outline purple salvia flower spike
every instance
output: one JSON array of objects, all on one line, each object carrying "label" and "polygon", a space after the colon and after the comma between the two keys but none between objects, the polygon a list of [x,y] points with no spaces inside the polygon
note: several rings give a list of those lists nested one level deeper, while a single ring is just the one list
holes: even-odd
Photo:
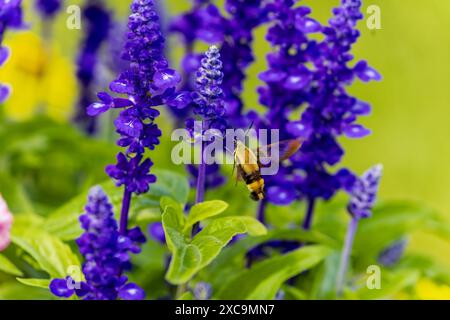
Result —
[{"label": "purple salvia flower spike", "polygon": [[164,45],[165,41],[160,28],[158,15],[153,0],[133,0],[128,23],[129,30],[122,58],[129,62],[129,67],[118,76],[110,85],[110,90],[118,94],[126,94],[129,98],[113,97],[103,93],[98,95],[101,102],[93,103],[88,109],[88,114],[99,114],[114,107],[122,110],[114,123],[117,131],[121,136],[116,144],[127,149],[125,153],[118,153],[116,164],[107,166],[106,171],[110,177],[116,180],[118,186],[124,186],[124,193],[121,212],[120,231],[122,235],[127,235],[128,212],[133,194],[141,194],[148,191],[150,185],[156,181],[156,177],[148,172],[153,164],[151,160],[144,158],[145,150],[153,150],[158,143],[161,132],[154,121],[161,114],[155,107],[165,104],[172,105],[182,108],[182,104],[190,104],[190,97],[187,98],[185,93],[176,93],[176,87],[181,79],[177,71],[170,69],[169,64],[164,54]]},{"label": "purple salvia flower spike", "polygon": [[370,217],[373,207],[375,203],[380,181],[382,174],[383,169],[382,165],[376,165],[367,171],[361,178],[356,180],[351,191],[351,198],[350,202],[348,206],[348,210],[352,216],[358,219],[366,218]]},{"label": "purple salvia flower spike", "polygon": [[341,295],[344,286],[348,265],[359,220],[370,217],[372,213],[372,209],[375,204],[383,169],[381,165],[376,165],[364,173],[362,177],[359,178],[355,181],[350,193],[351,198],[348,207],[348,211],[352,217],[350,221],[346,236],[337,277],[337,293]]},{"label": "purple salvia flower spike", "polygon": [[223,118],[224,112],[223,92],[221,87],[223,80],[222,63],[220,59],[220,50],[215,46],[211,46],[206,53],[201,62],[201,66],[198,70],[196,84],[196,91],[194,100],[195,104],[194,113],[202,117],[203,120],[210,124]]},{"label": "purple salvia flower spike", "polygon": [[[275,24],[268,30],[267,39],[277,49],[267,56],[270,69],[260,74],[260,78],[267,84],[259,89],[260,102],[269,109],[265,116],[255,121],[258,127],[269,129],[280,129],[281,139],[303,138],[305,141],[300,152],[291,157],[291,164],[283,164],[278,175],[266,179],[268,201],[280,205],[286,205],[297,199],[307,201],[303,229],[311,229],[315,204],[318,199],[329,200],[339,189],[348,190],[356,178],[348,169],[343,168],[334,173],[329,168],[338,164],[344,155],[344,151],[337,138],[342,135],[352,138],[361,138],[370,134],[369,130],[356,123],[358,117],[370,114],[370,106],[366,103],[358,100],[347,93],[346,87],[358,78],[364,81],[381,79],[378,73],[364,61],[360,61],[354,66],[349,65],[353,59],[350,51],[360,34],[356,28],[357,23],[362,17],[360,0],[342,0],[340,6],[333,11],[334,15],[327,26],[322,26],[308,16],[312,10],[306,7],[293,7],[295,1],[281,0],[268,4],[268,9],[275,18]],[[326,37],[321,41],[311,40],[309,33],[320,32]],[[300,119],[291,119],[291,113],[298,108],[304,108]],[[286,184],[295,186],[286,190]]]},{"label": "purple salvia flower spike", "polygon": [[[202,131],[212,128],[218,129],[222,129],[226,127],[226,122],[223,117],[224,113],[224,107],[223,92],[221,87],[223,79],[222,64],[219,49],[215,46],[211,46],[206,53],[204,58],[201,61],[201,66],[197,72],[196,89],[194,93],[194,113],[200,117],[203,122],[203,126]],[[197,178],[197,185],[196,203],[203,202],[206,185],[206,178],[208,167],[205,162],[204,156],[202,153],[201,162],[198,167]],[[215,167],[208,166],[210,170]]]},{"label": "purple salvia flower spike", "polygon": [[75,280],[69,277],[62,279],[53,279],[49,287],[52,293],[59,297],[69,298],[74,294],[85,300],[114,300],[118,299],[141,300],[145,298],[145,293],[140,287],[133,283],[128,282],[127,277],[123,275],[124,270],[130,270],[130,253],[136,253],[140,251],[139,244],[145,242],[145,238],[138,229],[132,229],[129,236],[124,236],[119,234],[118,226],[114,216],[113,208],[108,198],[100,186],[96,186],[91,189],[88,196],[88,202],[85,208],[85,212],[79,219],[84,232],[76,241],[80,252],[85,258],[82,269],[86,281]]}]

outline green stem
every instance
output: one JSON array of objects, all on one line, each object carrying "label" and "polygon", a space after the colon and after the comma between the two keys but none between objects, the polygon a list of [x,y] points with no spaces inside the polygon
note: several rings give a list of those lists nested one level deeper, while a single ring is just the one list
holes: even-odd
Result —
[{"label": "green stem", "polygon": [[176,295],[176,299],[178,300],[187,290],[187,283],[183,283],[185,284],[181,284],[177,286]]}]

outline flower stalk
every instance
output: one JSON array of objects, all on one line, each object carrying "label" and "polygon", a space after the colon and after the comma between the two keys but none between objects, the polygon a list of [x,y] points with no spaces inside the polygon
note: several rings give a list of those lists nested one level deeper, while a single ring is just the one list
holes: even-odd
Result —
[{"label": "flower stalk", "polygon": [[369,218],[372,214],[372,209],[376,203],[376,199],[382,174],[382,165],[376,165],[368,170],[359,178],[354,183],[350,193],[351,197],[348,206],[348,211],[352,217],[348,227],[343,249],[337,277],[336,288],[338,296],[342,295],[345,283],[345,279],[351,255],[353,244],[359,221],[362,219]]},{"label": "flower stalk", "polygon": [[[223,92],[221,87],[223,79],[222,66],[219,50],[216,46],[210,46],[201,62],[201,66],[197,72],[196,89],[193,94],[194,106],[195,104],[194,113],[201,118],[202,123],[201,134],[200,152],[201,154],[198,168],[196,184],[197,189],[196,198],[196,203],[203,202],[205,197],[207,176],[208,172],[205,156],[205,148],[208,144],[203,141],[205,131],[209,129],[217,129],[222,131],[226,128],[226,123],[224,119],[224,109]],[[193,133],[196,129],[191,125],[195,124],[195,119],[189,119],[186,121],[188,129]]]},{"label": "flower stalk", "polygon": [[313,198],[308,198],[307,203],[306,213],[302,226],[304,230],[310,230],[312,226],[314,211],[316,200]]},{"label": "flower stalk", "polygon": [[119,231],[121,235],[125,235],[127,234],[128,224],[128,219],[130,206],[131,204],[132,192],[128,191],[128,190],[125,186],[124,191],[124,193],[122,201],[121,213],[120,218],[120,224]]},{"label": "flower stalk", "polygon": [[339,266],[337,278],[337,292],[338,296],[341,296],[343,290],[346,272],[347,272],[349,260],[353,245],[354,239],[356,232],[359,220],[359,219],[354,217],[350,220],[346,236],[343,250],[341,256],[341,262]]}]

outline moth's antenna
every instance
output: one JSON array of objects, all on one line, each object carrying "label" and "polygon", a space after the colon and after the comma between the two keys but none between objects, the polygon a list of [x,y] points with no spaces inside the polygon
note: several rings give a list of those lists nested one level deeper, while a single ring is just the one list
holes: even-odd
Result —
[{"label": "moth's antenna", "polygon": [[253,119],[249,127],[246,132],[246,136],[252,128],[254,124],[254,120]]}]

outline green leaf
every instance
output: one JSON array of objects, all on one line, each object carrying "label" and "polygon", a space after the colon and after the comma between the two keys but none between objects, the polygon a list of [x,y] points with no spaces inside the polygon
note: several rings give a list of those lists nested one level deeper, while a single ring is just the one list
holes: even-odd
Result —
[{"label": "green leaf", "polygon": [[179,203],[183,204],[187,203],[190,188],[189,187],[189,183],[186,177],[180,174],[171,171],[165,170],[156,169],[152,172],[158,177],[156,183],[152,184],[148,193],[139,197],[138,196],[139,200],[137,206],[138,208],[143,207],[158,207],[160,203],[160,199],[164,196],[170,197],[174,199]]},{"label": "green leaf", "polygon": [[143,226],[147,226],[148,224],[161,221],[161,212],[159,208],[149,208],[141,211],[139,213],[136,217],[136,223],[139,225]]},{"label": "green leaf", "polygon": [[161,206],[163,210],[162,218],[162,222],[164,230],[166,236],[166,240],[169,250],[173,251],[182,246],[188,241],[185,237],[182,232],[185,224],[185,217],[182,210],[180,205],[170,198],[165,197],[161,199]]},{"label": "green leaf", "polygon": [[77,268],[81,269],[80,263],[77,256],[72,251],[69,246],[56,237],[41,230],[21,226],[16,223],[13,226],[11,238],[13,243],[29,254],[38,264],[40,268],[48,273],[52,277],[59,278],[63,278],[68,274],[70,269]]},{"label": "green leaf", "polygon": [[314,278],[311,290],[310,297],[313,299],[326,300],[335,299],[336,295],[337,269],[338,270],[341,258],[341,255],[339,251],[335,251],[328,256],[318,268],[316,268],[313,276]]},{"label": "green leaf", "polygon": [[408,270],[404,269],[394,273],[390,273],[386,270],[382,270],[381,274],[382,276],[380,289],[370,289],[365,285],[356,293],[359,298],[365,300],[388,299],[392,299],[394,295],[400,292],[404,289],[408,287],[413,286],[419,279],[420,273],[415,270]]},{"label": "green leaf", "polygon": [[436,213],[428,207],[416,203],[395,201],[397,202],[388,202],[378,206],[374,209],[373,216],[369,219],[365,219],[360,221],[354,243],[354,247],[353,254],[357,259],[356,263],[360,268],[364,268],[368,265],[373,264],[382,250],[407,234],[417,230],[422,230],[426,224],[436,219]]},{"label": "green leaf", "polygon": [[198,247],[202,257],[200,268],[203,268],[208,265],[218,256],[221,251],[235,235],[247,233],[252,236],[261,236],[267,233],[265,226],[255,219],[251,217],[235,217],[231,216],[213,220],[213,221],[204,228],[200,233],[196,235],[192,241],[192,244]]},{"label": "green leaf", "polygon": [[176,275],[183,275],[189,272],[190,270],[198,268],[200,261],[200,254],[198,248],[188,244],[189,240],[185,237],[182,231],[185,223],[185,218],[180,206],[170,198],[161,198],[161,206],[164,211],[162,215],[162,222],[166,238],[166,241],[169,249],[173,254],[169,268],[166,277],[168,279],[172,279],[173,283],[176,283]]},{"label": "green leaf", "polygon": [[174,284],[182,284],[188,281],[199,271],[210,263],[219,254],[221,250],[236,234],[245,233],[252,235],[260,235],[265,234],[266,230],[264,226],[254,218],[248,217],[227,217],[213,220],[191,241],[184,236],[182,231],[183,227],[176,212],[168,210],[170,207],[169,205],[163,215],[163,224],[169,248],[172,251],[173,255],[166,277],[168,281]]},{"label": "green leaf", "polygon": [[282,288],[282,289],[285,293],[285,300],[307,300],[308,298],[308,294],[305,292],[295,287],[284,285]]},{"label": "green leaf", "polygon": [[50,280],[51,279],[32,279],[20,278],[16,278],[19,282],[28,286],[42,288],[47,289],[49,288]]},{"label": "green leaf", "polygon": [[11,261],[4,256],[5,255],[0,254],[0,271],[5,272],[5,273],[17,276],[22,276],[23,274]]},{"label": "green leaf", "polygon": [[218,215],[227,209],[228,205],[226,202],[219,200],[215,200],[211,201],[208,201],[194,205],[191,209],[186,222],[185,227],[185,231],[191,227],[196,223]]},{"label": "green leaf", "polygon": [[195,273],[201,269],[201,263],[202,257],[199,248],[193,245],[186,243],[178,243],[178,245],[175,249],[171,260],[169,268],[166,274],[166,279],[173,284],[181,284],[185,283],[191,279]]},{"label": "green leaf", "polygon": [[178,296],[177,300],[194,300],[195,298],[193,294],[191,293],[193,292],[188,291],[184,293],[179,297]]},{"label": "green leaf", "polygon": [[261,236],[267,234],[267,230],[264,225],[254,218],[247,216],[230,216],[212,220],[194,239],[199,238],[203,236],[214,236],[219,239],[225,241],[228,239],[231,240],[231,238],[238,234],[247,233],[253,236]]},{"label": "green leaf", "polygon": [[215,285],[220,285],[225,278],[232,277],[239,271],[244,263],[245,257],[248,251],[259,245],[272,240],[278,240],[297,241],[301,243],[314,244],[320,244],[335,248],[340,249],[340,245],[333,239],[315,230],[306,231],[302,229],[283,229],[279,230],[272,230],[267,233],[267,235],[255,237],[247,237],[236,242],[231,246],[227,246],[220,255],[215,260],[210,269],[208,267],[209,277]]},{"label": "green leaf", "polygon": [[251,269],[244,270],[237,275],[222,288],[217,295],[218,299],[238,299],[269,300],[273,299],[283,283],[290,278],[306,270],[310,269],[319,263],[332,252],[328,247],[319,245],[314,245],[302,248],[281,256],[277,256],[254,265]]},{"label": "green leaf", "polygon": [[54,300],[55,298],[48,289],[44,290],[42,288],[32,287],[22,284],[15,280],[14,281],[2,282],[0,289],[0,300]]},{"label": "green leaf", "polygon": [[[170,206],[176,209],[181,212],[181,213],[184,217],[183,211],[183,207],[182,204],[178,203],[177,201],[172,198],[167,196],[163,196],[160,200],[160,207],[163,212],[166,208],[166,207]],[[183,219],[184,221],[184,218]]]},{"label": "green leaf", "polygon": [[5,200],[11,212],[15,214],[22,213],[30,213],[34,212],[33,207],[25,191],[19,182],[15,180],[11,177],[5,173],[0,172],[0,193]]},{"label": "green leaf", "polygon": [[450,227],[447,222],[442,219],[437,219],[435,220],[426,222],[423,227],[423,231],[430,232],[444,240],[449,241],[450,241]]}]

